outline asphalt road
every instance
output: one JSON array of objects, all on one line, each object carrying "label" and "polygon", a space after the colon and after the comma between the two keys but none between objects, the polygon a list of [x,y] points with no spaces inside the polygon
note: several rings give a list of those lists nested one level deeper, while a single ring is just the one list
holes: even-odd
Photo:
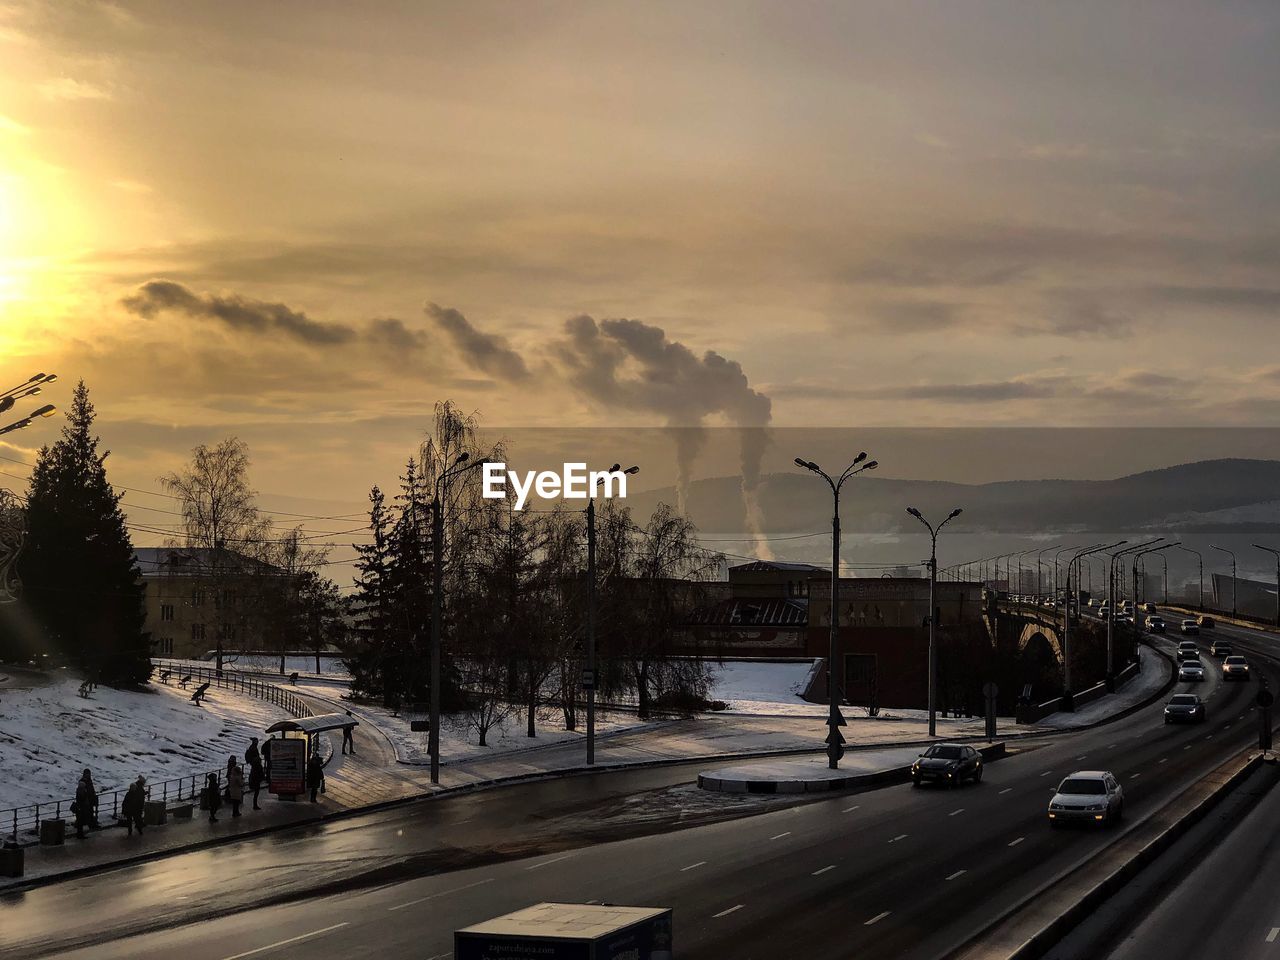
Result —
[{"label": "asphalt road", "polygon": [[[244,959],[248,957],[443,958],[452,950],[452,930],[541,900],[596,901],[674,907],[677,957],[690,958],[934,958],[959,943],[1031,889],[1111,841],[1106,829],[1050,831],[1044,810],[1054,784],[1076,768],[1107,768],[1125,784],[1127,821],[1137,820],[1256,739],[1252,683],[1223,685],[1215,679],[1198,686],[1209,703],[1209,722],[1201,726],[1164,726],[1159,703],[1094,730],[1018,745],[1018,754],[989,766],[983,784],[955,790],[896,787],[793,806],[738,820],[424,875],[430,861],[403,864],[378,885],[340,889],[341,879],[359,858],[395,856],[450,840],[472,845],[474,817],[514,844],[530,823],[527,793],[495,791],[354,820],[300,839],[262,841],[178,857],[30,892],[19,903],[0,907],[0,946],[18,930],[4,957]],[[614,802],[637,784],[609,775],[535,785],[579,806],[588,821],[599,803]],[[199,922],[202,912],[249,903],[307,871],[340,887]],[[1277,689],[1280,668],[1263,657],[1259,639],[1240,633],[1238,645]],[[697,771],[647,770],[655,786]],[[129,936],[150,924],[163,927]]]}]

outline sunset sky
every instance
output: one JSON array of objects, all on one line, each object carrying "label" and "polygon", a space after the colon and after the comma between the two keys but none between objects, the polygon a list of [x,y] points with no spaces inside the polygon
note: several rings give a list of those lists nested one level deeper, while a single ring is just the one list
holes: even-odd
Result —
[{"label": "sunset sky", "polygon": [[[150,487],[196,443],[238,433],[250,441],[262,490],[359,505],[371,482],[390,484],[440,398],[452,398],[500,426],[717,425],[1275,425],[1280,415],[1280,175],[1280,6],[1269,2],[693,2],[674,3],[0,2],[0,387],[56,370],[65,407],[73,380],[89,382],[119,482]],[[0,454],[29,462],[58,425],[50,420],[0,442]]]}]

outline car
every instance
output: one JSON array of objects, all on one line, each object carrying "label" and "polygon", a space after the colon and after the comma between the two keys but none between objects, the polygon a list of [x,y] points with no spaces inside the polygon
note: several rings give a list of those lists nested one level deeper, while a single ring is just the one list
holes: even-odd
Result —
[{"label": "car", "polygon": [[1162,617],[1158,616],[1147,616],[1146,621],[1147,630],[1153,633],[1158,633],[1162,634],[1166,632],[1166,624]]},{"label": "car", "polygon": [[1196,620],[1192,619],[1183,619],[1180,625],[1180,629],[1183,634],[1190,635],[1199,635],[1199,626]]},{"label": "car", "polygon": [[1157,605],[1151,602],[1143,603],[1143,609],[1145,613],[1150,614],[1157,614]]},{"label": "car", "polygon": [[937,743],[930,746],[911,766],[911,775],[913,786],[918,787],[927,782],[935,782],[958,788],[967,778],[979,784],[982,778],[982,756],[975,748],[966,745]]},{"label": "car", "polygon": [[1211,645],[1210,651],[1212,656],[1219,657],[1224,657],[1231,654],[1233,651],[1232,643],[1228,640],[1220,639],[1215,639]]},{"label": "car", "polygon": [[1198,626],[1202,629],[1215,629],[1216,624],[1212,617],[1200,615],[1197,619]]},{"label": "car", "polygon": [[1089,608],[1096,608],[1099,606],[1099,602],[1097,598],[1090,598],[1087,604]]},{"label": "car", "polygon": [[1187,722],[1197,723],[1206,721],[1206,716],[1204,704],[1200,697],[1194,694],[1175,694],[1164,709],[1164,723]]},{"label": "car", "polygon": [[1048,816],[1052,827],[1057,827],[1063,823],[1084,821],[1108,825],[1121,819],[1123,815],[1123,790],[1114,775],[1108,771],[1085,770],[1072,773],[1061,782],[1049,803]]},{"label": "car", "polygon": [[1178,648],[1178,653],[1180,657],[1186,655],[1194,658],[1198,658],[1199,652],[1198,644],[1194,641],[1187,640],[1179,641]]},{"label": "car", "polygon": [[1180,663],[1178,674],[1178,681],[1193,682],[1203,681],[1206,675],[1204,665],[1198,660],[1186,660]]},{"label": "car", "polygon": [[1229,680],[1248,680],[1250,671],[1249,665],[1244,657],[1240,655],[1228,655],[1223,662],[1222,669],[1224,681]]},{"label": "car", "polygon": [[1115,618],[1117,623],[1122,623],[1131,625],[1135,622],[1133,616],[1127,613],[1122,613]]}]

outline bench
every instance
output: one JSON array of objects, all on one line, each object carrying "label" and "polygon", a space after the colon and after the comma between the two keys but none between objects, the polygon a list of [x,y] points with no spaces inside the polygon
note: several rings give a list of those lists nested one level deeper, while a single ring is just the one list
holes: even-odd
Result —
[{"label": "bench", "polygon": [[171,674],[171,670],[164,670],[160,673],[159,678],[160,682],[167,684]]},{"label": "bench", "polygon": [[210,684],[206,682],[195,689],[190,699],[194,703],[199,706],[202,700],[206,698]]},{"label": "bench", "polygon": [[192,675],[188,674],[180,679],[179,684],[181,688],[185,689],[187,685],[192,679]]}]

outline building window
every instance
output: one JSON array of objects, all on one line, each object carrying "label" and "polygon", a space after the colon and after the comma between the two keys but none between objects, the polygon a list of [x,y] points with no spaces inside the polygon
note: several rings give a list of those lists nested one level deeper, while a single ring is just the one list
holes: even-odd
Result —
[{"label": "building window", "polygon": [[234,639],[235,633],[234,625],[229,623],[224,623],[220,625],[220,635],[223,640],[230,640]]},{"label": "building window", "polygon": [[203,641],[205,638],[205,625],[202,623],[191,623],[191,639],[197,641]]},{"label": "building window", "polygon": [[172,655],[174,648],[174,642],[172,638],[167,637],[159,639],[160,654]]},{"label": "building window", "polygon": [[204,605],[204,592],[202,588],[194,588],[192,596],[192,605],[197,607]]},{"label": "building window", "polygon": [[174,606],[171,604],[161,604],[161,620],[165,622],[170,622],[174,620]]}]

